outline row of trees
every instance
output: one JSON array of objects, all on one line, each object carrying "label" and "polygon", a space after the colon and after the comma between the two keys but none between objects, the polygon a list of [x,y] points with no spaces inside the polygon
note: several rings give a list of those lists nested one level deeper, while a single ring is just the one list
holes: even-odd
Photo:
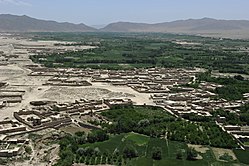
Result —
[{"label": "row of trees", "polygon": [[[73,135],[68,135],[61,140],[60,139],[59,145],[60,143],[60,159],[58,163],[55,165],[60,166],[70,166],[74,163],[84,163],[88,165],[102,164],[121,165],[125,164],[128,161],[134,158],[140,157],[139,156],[139,154],[136,148],[132,144],[128,143],[124,145],[120,150],[119,148],[121,147],[116,147],[115,151],[110,153],[108,148],[102,151],[97,147],[95,146],[85,146],[85,143],[87,143],[87,141],[83,143],[78,141],[83,137],[86,138],[90,135],[95,135],[98,139],[100,142],[106,140],[104,139],[99,139],[103,136],[99,137],[97,133],[100,133],[100,131],[93,131],[93,133],[86,135],[86,134],[82,132],[78,132]],[[161,160],[162,158],[162,151],[161,147],[153,147],[152,150],[151,154],[151,158],[155,160]]]},{"label": "row of trees", "polygon": [[59,155],[60,157],[60,161],[56,164],[59,166],[68,166],[73,164],[75,157],[75,155],[76,153],[97,154],[97,149],[94,149],[94,150],[90,148],[84,149],[79,149],[80,147],[80,145],[82,145],[86,143],[91,143],[104,141],[109,139],[109,137],[107,133],[105,131],[101,130],[94,130],[94,131],[88,134],[87,134],[83,132],[77,132],[74,136],[68,135],[61,139],[59,143],[60,145],[60,151]]}]

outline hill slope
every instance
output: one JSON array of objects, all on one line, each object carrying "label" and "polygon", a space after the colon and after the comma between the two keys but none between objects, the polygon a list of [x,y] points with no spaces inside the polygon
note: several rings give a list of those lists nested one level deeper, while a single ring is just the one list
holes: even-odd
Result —
[{"label": "hill slope", "polygon": [[88,32],[97,30],[93,28],[82,24],[63,23],[59,23],[54,21],[48,21],[35,19],[24,15],[25,16],[20,16],[5,14],[1,14],[0,17],[0,32]]},{"label": "hill slope", "polygon": [[154,24],[138,23],[124,22],[120,22],[112,23],[100,29],[96,29],[92,27],[88,26],[84,24],[74,24],[65,22],[63,23],[59,23],[55,21],[51,21],[41,20],[33,18],[23,15],[24,16],[19,16],[7,14],[0,14],[0,32],[151,32],[174,33],[196,35],[196,34],[204,36],[220,37],[235,38],[249,38],[249,21],[243,20],[218,20],[209,18],[195,19],[181,20],[170,22],[160,23]]},{"label": "hill slope", "polygon": [[241,35],[242,36],[246,34],[247,37],[249,37],[249,21],[241,20],[219,20],[208,18],[205,18],[201,19],[195,19],[181,20],[170,22],[161,23],[153,24],[135,23],[125,22],[119,22],[110,24],[105,27],[101,29],[101,31],[110,32],[156,32],[179,33],[194,34],[213,35],[220,35],[225,37],[229,37],[229,35],[236,36],[237,34],[237,36]]}]

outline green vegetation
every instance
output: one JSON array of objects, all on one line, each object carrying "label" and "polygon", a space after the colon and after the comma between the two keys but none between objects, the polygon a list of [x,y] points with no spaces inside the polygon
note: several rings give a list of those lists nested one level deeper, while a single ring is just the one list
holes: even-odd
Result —
[{"label": "green vegetation", "polygon": [[[73,151],[72,144],[68,144],[68,147],[72,148],[72,151],[63,151],[61,150],[60,154],[64,154],[65,159],[63,162],[59,161],[58,165],[70,165],[69,162],[84,163],[93,165],[102,164],[125,165],[145,165],[143,166],[160,165],[192,165],[196,166],[201,165],[231,165],[238,162],[231,161],[230,163],[226,163],[217,161],[213,155],[211,149],[205,153],[199,153],[193,149],[186,147],[188,146],[184,143],[172,141],[168,141],[164,139],[156,138],[149,138],[143,135],[134,133],[125,133],[127,134],[112,135],[109,140],[101,142],[89,143],[83,144],[79,144],[75,150]],[[129,137],[136,137],[136,140],[142,139],[139,142],[149,139],[147,143],[142,145],[136,142],[129,139]],[[197,154],[204,158],[200,160],[194,158]],[[182,158],[177,160],[178,152],[181,152]],[[66,157],[65,153],[72,157],[73,161]],[[60,144],[67,140],[63,139]],[[70,137],[66,138],[70,140]],[[193,157],[191,159],[188,157]],[[66,160],[70,162],[64,161]]]},{"label": "green vegetation", "polygon": [[197,151],[193,148],[188,148],[187,151],[187,160],[196,160],[196,159],[198,155]]},{"label": "green vegetation", "polygon": [[[188,148],[187,143],[202,144],[210,146],[230,148],[237,147],[236,143],[229,134],[225,133],[217,126],[213,123],[204,122],[200,123],[187,122],[173,117],[165,112],[161,108],[149,106],[123,106],[110,109],[101,113],[105,117],[114,122],[111,125],[102,123],[104,130],[93,130],[92,133],[77,132],[73,135],[68,135],[60,140],[60,159],[56,166],[68,166],[73,164],[71,163],[83,163],[92,165],[101,164],[124,165],[168,165],[217,165],[221,164],[225,165],[229,165],[239,162],[235,161],[228,163],[217,161],[212,152],[211,148],[205,153],[200,153],[192,148]],[[197,156],[203,158],[198,160]]]},{"label": "green vegetation", "polygon": [[148,143],[150,138],[147,136],[135,133],[129,133],[127,134],[125,139],[128,140],[130,140],[134,142],[138,145],[140,146],[145,145]]},{"label": "green vegetation", "polygon": [[68,135],[66,136],[59,142],[60,146],[60,152],[59,157],[60,155],[60,160],[57,165],[65,166],[72,165],[72,164],[74,161],[74,157],[75,153],[77,153],[82,154],[80,155],[87,154],[92,155],[97,154],[97,149],[96,151],[93,149],[81,149],[79,152],[79,145],[87,143],[93,143],[108,140],[109,138],[109,137],[105,131],[100,130],[96,130],[86,135],[84,132],[79,132],[74,135],[75,136]]},{"label": "green vegetation", "polygon": [[249,103],[246,104],[240,108],[241,112],[240,110],[240,117],[239,117],[241,121],[245,124],[249,125]]},{"label": "green vegetation", "polygon": [[162,149],[159,147],[154,147],[152,150],[152,159],[157,160],[161,160],[162,158]]},{"label": "green vegetation", "polygon": [[218,158],[221,160],[228,161],[230,161],[228,162],[233,161],[233,157],[231,156],[227,153],[224,154]]},{"label": "green vegetation", "polygon": [[[214,156],[211,149],[202,154],[191,148],[187,148],[187,143],[224,148],[237,148],[236,141],[227,133],[223,131],[215,124],[213,118],[202,118],[191,114],[184,118],[191,120],[187,121],[173,117],[160,108],[154,107],[149,107],[135,106],[133,107],[119,107],[110,109],[100,114],[114,123],[108,124],[102,123],[103,130],[95,130],[88,134],[81,132],[66,136],[60,140],[60,159],[57,165],[62,166],[72,165],[73,163],[98,164],[129,165],[215,165],[231,165],[238,162],[248,164],[248,151],[234,150],[239,162],[235,161],[230,161],[231,157],[224,155],[219,159],[229,161],[229,163],[217,161]],[[86,45],[95,46],[97,48],[75,52],[68,52],[61,54],[47,54],[49,55],[38,54],[30,57],[34,62],[43,64],[47,67],[62,67],[108,69],[132,69],[136,68],[161,67],[177,68],[182,67],[200,67],[221,72],[227,72],[243,74],[249,74],[249,58],[247,48],[249,48],[248,41],[244,40],[218,39],[194,36],[150,33],[151,34],[137,33],[31,33],[34,40],[55,40],[72,41],[77,43],[64,45]],[[211,82],[223,85],[222,87],[216,88],[213,92],[218,94],[218,98],[223,98],[229,100],[238,100],[243,99],[243,94],[249,92],[249,81],[244,79],[241,75],[237,75],[233,78],[216,78],[211,76],[211,72],[209,72],[198,75],[197,82],[187,86],[194,88],[198,88],[201,81]],[[213,112],[214,118],[218,115],[226,117],[228,124],[232,124],[249,125],[249,105],[247,104],[239,109],[242,111],[239,114],[229,113],[219,110]],[[30,135],[30,138],[37,139],[38,135]],[[183,41],[190,44],[180,44],[179,42]],[[197,159],[199,157],[204,159]]]},{"label": "green vegetation", "polygon": [[218,94],[220,98],[223,98],[229,100],[238,100],[243,99],[243,94],[249,92],[249,81],[247,80],[242,79],[243,77],[239,75],[234,77],[235,78],[227,77],[223,78],[219,77],[218,78],[214,77],[212,77],[210,72],[205,72],[207,73],[202,73],[198,75],[198,80],[199,82],[203,81],[215,83],[216,83],[224,86],[216,88],[214,92]]},{"label": "green vegetation", "polygon": [[25,152],[29,154],[33,153],[32,152],[32,148],[30,146],[26,146],[25,148]]},{"label": "green vegetation", "polygon": [[[122,69],[128,69],[136,67],[140,68],[156,66],[171,67],[201,67],[222,72],[230,72],[248,74],[249,68],[249,57],[247,52],[241,50],[249,47],[247,40],[233,40],[227,39],[221,40],[217,39],[183,35],[164,34],[150,33],[152,34],[136,33],[56,33],[37,33],[32,34],[34,39],[53,40],[74,41],[81,45],[82,44],[97,46],[97,48],[93,49],[76,52],[68,52],[63,54],[39,55],[30,57],[33,61],[41,63],[48,67],[71,67],[84,68],[88,67],[95,68]],[[182,45],[175,42],[176,40],[193,43],[198,43],[196,44]]]},{"label": "green vegetation", "polygon": [[122,133],[134,132],[142,134],[153,137],[166,137],[171,140],[178,141],[195,144],[200,144],[214,146],[214,147],[231,148],[237,147],[236,143],[229,134],[222,131],[215,123],[211,122],[205,122],[201,123],[197,122],[188,122],[180,119],[176,119],[162,110],[161,108],[153,107],[145,107],[134,106],[130,107],[123,107],[112,109],[106,111],[101,113],[101,114],[109,119],[115,123],[111,124],[112,125],[102,124],[106,129],[109,133],[117,134]]},{"label": "green vegetation", "polygon": [[241,112],[239,113],[234,113],[222,110],[217,110],[211,113],[215,117],[219,116],[218,115],[226,118],[226,122],[225,120],[224,124],[230,125],[228,124],[233,125],[249,125],[249,113],[248,108],[246,109],[244,108],[248,107],[248,104],[245,104],[247,105],[241,107]]},{"label": "green vegetation", "polygon": [[243,144],[249,146],[249,142],[243,142]]},{"label": "green vegetation", "polygon": [[235,148],[234,153],[235,153],[237,157],[240,162],[245,164],[249,164],[248,155],[249,157],[249,151],[242,150],[236,149]]},{"label": "green vegetation", "polygon": [[[212,77],[210,72],[208,72],[204,73],[198,74],[197,78],[197,82],[194,84],[197,84],[197,88],[199,87],[199,83],[203,81],[207,82],[216,83],[221,85],[224,87],[219,87],[214,90],[213,92],[218,94],[218,98],[222,98],[230,101],[237,100],[242,100],[244,99],[243,94],[249,92],[249,81],[244,79],[245,78],[240,75],[236,75],[233,77],[227,77],[223,78],[219,77],[218,78],[214,77]],[[234,113],[222,110],[217,110],[212,112],[213,118],[209,117],[210,118],[204,117],[205,118],[192,114],[184,115],[183,118],[188,119],[192,121],[205,122],[215,121],[218,115],[226,118],[225,124],[238,125],[249,125],[249,104],[247,103],[245,104],[239,108],[241,112]]]}]

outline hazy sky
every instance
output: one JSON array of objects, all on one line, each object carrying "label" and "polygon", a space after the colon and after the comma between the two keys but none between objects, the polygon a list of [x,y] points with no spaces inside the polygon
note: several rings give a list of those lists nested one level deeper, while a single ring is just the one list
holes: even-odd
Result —
[{"label": "hazy sky", "polygon": [[249,0],[0,0],[0,14],[9,14],[26,15],[41,19],[54,20],[61,22],[66,21],[76,23],[84,23],[90,25],[99,25],[119,21],[144,22],[149,23],[153,23],[171,21],[180,19],[199,18],[208,17],[220,19],[242,19],[249,20]]}]

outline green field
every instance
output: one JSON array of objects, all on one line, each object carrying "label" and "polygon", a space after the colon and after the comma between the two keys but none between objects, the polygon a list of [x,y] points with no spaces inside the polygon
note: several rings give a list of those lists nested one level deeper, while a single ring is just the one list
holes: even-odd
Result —
[{"label": "green field", "polygon": [[[218,161],[217,162],[214,156],[212,151],[210,150],[203,154],[198,153],[203,157],[203,159],[194,161],[190,161],[186,160],[186,154],[187,144],[173,141],[168,141],[168,142],[164,139],[154,138],[150,138],[146,136],[134,133],[128,133],[126,134],[122,134],[110,137],[112,138],[107,141],[90,144],[86,144],[81,146],[85,148],[88,147],[95,148],[99,148],[102,153],[114,154],[116,150],[117,151],[122,152],[125,146],[130,145],[134,147],[138,151],[139,157],[132,159],[127,159],[122,161],[123,164],[130,165],[138,165],[149,166],[156,165],[160,166],[165,165],[184,165],[188,166],[194,165],[198,166],[207,165],[205,166],[214,165],[231,165],[238,162],[227,163]],[[162,160],[157,161],[152,159],[152,151],[153,147],[162,147]],[[178,151],[183,151],[183,159],[181,160],[176,159],[176,155]]]},{"label": "green field", "polygon": [[148,136],[143,135],[135,133],[129,133],[125,136],[125,140],[129,140],[134,142],[136,145],[141,146],[148,144],[148,143],[150,139]]}]

